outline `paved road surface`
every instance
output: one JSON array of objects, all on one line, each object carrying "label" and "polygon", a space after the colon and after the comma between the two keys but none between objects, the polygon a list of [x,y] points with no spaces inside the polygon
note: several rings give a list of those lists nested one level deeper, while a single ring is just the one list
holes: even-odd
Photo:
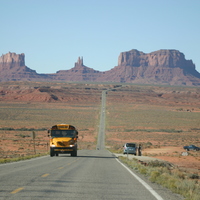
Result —
[{"label": "paved road surface", "polygon": [[[151,191],[148,190],[118,162],[117,162],[115,157],[106,150],[80,150],[77,157],[71,157],[68,155],[61,155],[58,157],[52,157],[48,156],[25,161],[14,163],[0,165],[0,199],[2,200],[6,199],[13,200],[36,200],[40,199],[45,200],[50,199],[54,200],[57,199],[61,200],[72,199],[85,199],[89,200],[100,199],[113,199],[120,200],[124,199],[147,200],[163,199],[158,196],[156,197],[152,195]],[[160,188],[156,188],[153,190],[158,190],[159,193]],[[167,195],[166,199],[170,199]]]},{"label": "paved road surface", "polygon": [[101,97],[102,101],[100,115],[99,131],[98,135],[97,144],[97,149],[100,150],[104,149],[105,147],[105,126],[106,110],[106,90],[102,91],[102,99]]}]

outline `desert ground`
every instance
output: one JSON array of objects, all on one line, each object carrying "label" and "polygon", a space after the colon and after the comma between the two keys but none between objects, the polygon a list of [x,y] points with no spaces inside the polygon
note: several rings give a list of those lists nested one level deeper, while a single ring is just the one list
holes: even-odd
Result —
[{"label": "desert ground", "polygon": [[[98,131],[99,113],[101,106],[101,94],[102,90],[107,90],[106,109],[106,146],[109,150],[120,153],[125,142],[135,142],[142,145],[142,151],[143,155],[155,157],[168,161],[181,168],[194,171],[200,173],[200,151],[190,151],[188,156],[183,156],[181,152],[184,152],[183,146],[193,144],[200,147],[200,87],[158,86],[122,84],[62,83],[18,82],[6,82],[0,84],[0,158],[5,159],[39,153],[44,153],[49,151],[47,131],[51,126],[60,123],[68,123],[77,127],[79,131],[79,149],[95,149]],[[32,139],[31,135],[33,131],[36,133],[36,138]]]}]

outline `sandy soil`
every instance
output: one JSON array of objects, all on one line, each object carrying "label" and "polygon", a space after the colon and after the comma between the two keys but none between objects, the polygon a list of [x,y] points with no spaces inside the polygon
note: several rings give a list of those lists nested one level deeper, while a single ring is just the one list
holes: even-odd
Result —
[{"label": "sandy soil", "polygon": [[187,156],[183,156],[182,153],[185,152],[183,148],[179,147],[163,147],[161,148],[151,149],[147,149],[143,150],[143,155],[145,155],[155,157],[160,159],[165,160],[171,163],[172,163],[178,167],[184,169],[192,170],[195,172],[196,172],[200,173],[200,151],[189,151]]}]

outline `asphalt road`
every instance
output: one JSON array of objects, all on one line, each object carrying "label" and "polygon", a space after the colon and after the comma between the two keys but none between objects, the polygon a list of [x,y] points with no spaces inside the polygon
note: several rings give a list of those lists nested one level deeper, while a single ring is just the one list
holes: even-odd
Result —
[{"label": "asphalt road", "polygon": [[68,155],[60,155],[57,157],[53,157],[47,156],[14,163],[2,164],[0,166],[0,200],[56,200],[54,199],[63,200],[69,199],[106,200],[113,199],[118,200],[127,199],[136,200],[175,200],[182,199],[166,190],[155,184],[151,185],[134,172],[129,169],[121,163],[119,161],[115,156],[105,149],[104,145],[105,129],[105,90],[102,94],[102,108],[97,146],[97,150],[78,150],[78,157],[72,157]]},{"label": "asphalt road", "polygon": [[102,90],[101,106],[100,117],[99,130],[98,135],[97,144],[96,148],[99,150],[101,150],[105,149],[105,126],[106,110],[106,92],[107,92],[105,89],[103,92]]},{"label": "asphalt road", "polygon": [[[160,188],[152,188],[148,189],[141,184],[128,170],[123,167],[111,153],[105,150],[78,150],[78,157],[72,157],[68,155],[61,155],[58,157],[53,157],[47,156],[14,163],[2,164],[0,166],[0,200],[8,199],[23,200],[36,200],[40,199],[44,200],[49,199],[55,200],[56,199],[62,200],[71,199],[106,199],[119,199],[154,200],[158,199],[161,200],[163,199],[157,192],[160,192]],[[166,199],[170,199],[167,195]],[[156,193],[153,196],[152,192]]]}]

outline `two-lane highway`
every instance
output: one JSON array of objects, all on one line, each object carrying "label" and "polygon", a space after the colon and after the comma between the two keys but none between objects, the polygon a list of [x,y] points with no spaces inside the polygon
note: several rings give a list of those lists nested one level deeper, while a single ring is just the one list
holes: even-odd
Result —
[{"label": "two-lane highway", "polygon": [[70,157],[69,155],[65,155],[57,157],[48,157],[50,156],[14,163],[0,165],[0,200],[7,199],[23,200],[29,199],[33,200],[44,199],[93,199],[133,199],[142,200],[146,199],[151,200],[157,199],[147,190],[126,170],[117,162],[115,157],[106,150],[80,150],[77,157]]}]

